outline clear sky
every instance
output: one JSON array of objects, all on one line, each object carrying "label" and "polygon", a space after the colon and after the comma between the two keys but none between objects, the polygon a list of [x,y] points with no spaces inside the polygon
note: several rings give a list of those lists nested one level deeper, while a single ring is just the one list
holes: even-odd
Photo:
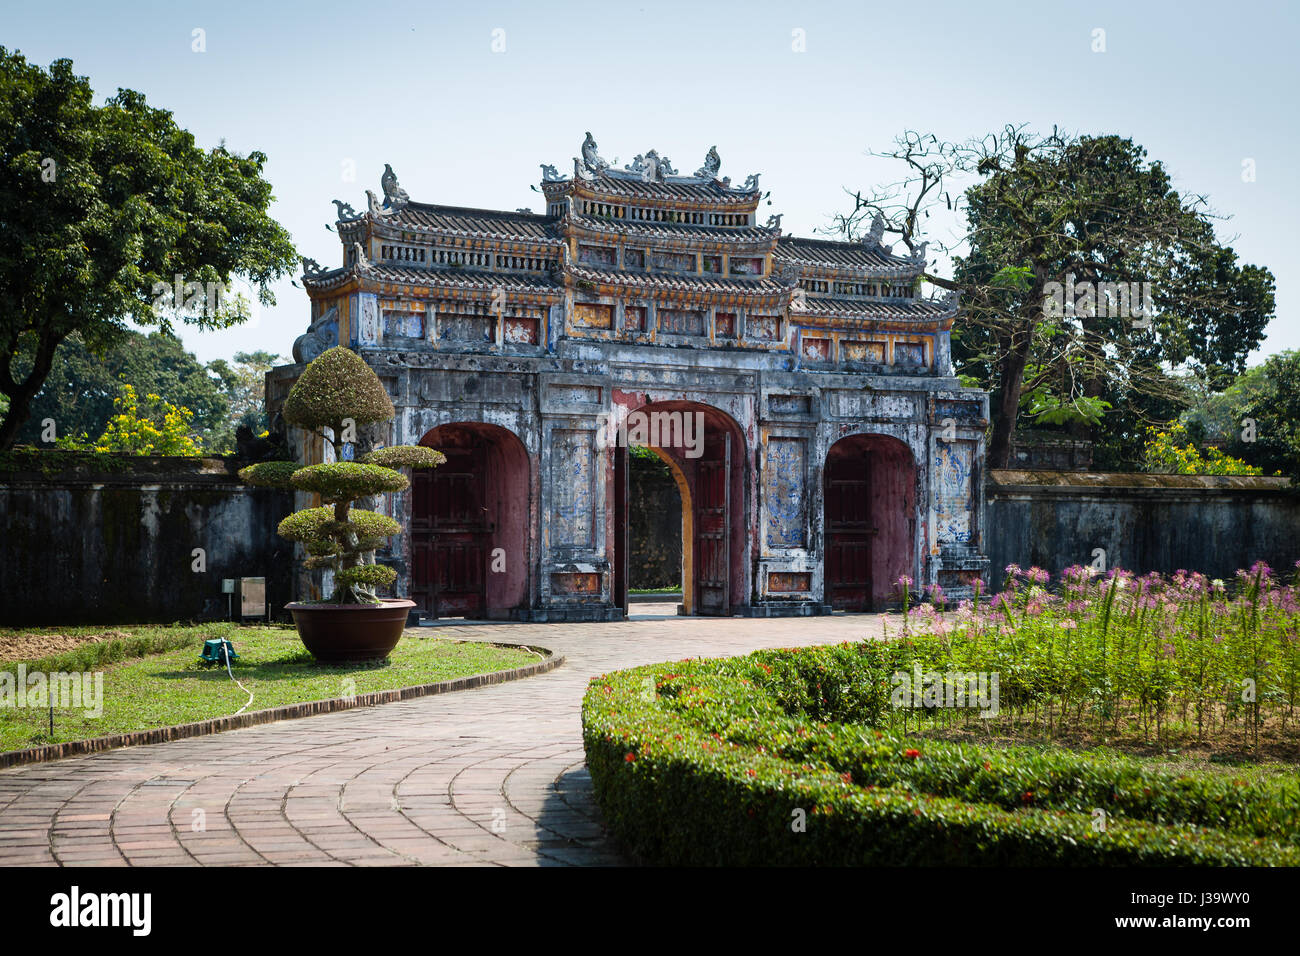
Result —
[{"label": "clear sky", "polygon": [[[531,189],[546,162],[569,174],[585,131],[591,130],[605,159],[623,164],[653,147],[688,174],[716,144],[725,174],[738,182],[757,171],[785,230],[809,236],[852,204],[845,191],[896,178],[900,170],[867,156],[910,127],[957,141],[1013,123],[1085,133],[1129,135],[1170,168],[1181,191],[1206,194],[1224,220],[1218,234],[1246,261],[1268,266],[1278,278],[1278,312],[1260,354],[1299,347],[1300,211],[1294,168],[1300,149],[1294,102],[1300,83],[1300,7],[1287,3],[1173,2],[738,2],[647,0],[596,3],[540,2],[246,2],[17,2],[0,0],[0,43],[43,65],[66,56],[102,97],[128,86],[174,114],[204,144],[265,152],[276,199],[271,212],[289,229],[300,252],[331,268],[341,263],[340,243],[324,224],[334,221],[333,197],[361,208],[388,161],[413,200],[511,210],[546,205]],[[285,279],[274,288],[278,302],[246,326],[214,334],[182,329],[185,344],[204,361],[258,348],[286,354],[309,318],[306,295]],[[1255,181],[1242,181],[1246,159],[1254,160]],[[1097,29],[1104,30],[1105,52],[1093,52]],[[204,52],[195,52],[194,30],[203,30]]]}]

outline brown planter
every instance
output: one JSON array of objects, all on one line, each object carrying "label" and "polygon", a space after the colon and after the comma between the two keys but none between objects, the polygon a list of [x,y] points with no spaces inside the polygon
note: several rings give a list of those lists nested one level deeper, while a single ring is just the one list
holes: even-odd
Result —
[{"label": "brown planter", "polygon": [[285,607],[293,616],[301,641],[317,661],[328,663],[348,663],[380,660],[388,656],[398,643],[406,625],[409,609],[415,607],[414,602],[402,599],[386,599],[379,605],[326,604],[292,602]]}]

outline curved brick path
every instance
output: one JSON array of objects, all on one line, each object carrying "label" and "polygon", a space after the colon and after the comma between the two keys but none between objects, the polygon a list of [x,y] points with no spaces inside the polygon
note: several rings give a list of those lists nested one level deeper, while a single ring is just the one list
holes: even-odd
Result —
[{"label": "curved brick path", "polygon": [[604,838],[583,762],[579,705],[589,678],[613,669],[686,657],[731,655],[762,647],[828,643],[879,635],[878,616],[728,620],[671,617],[669,605],[633,605],[633,620],[612,624],[510,624],[446,627],[448,637],[537,644],[567,655],[566,663],[548,674],[491,687],[0,771],[0,865],[415,865],[602,865],[622,862]]}]

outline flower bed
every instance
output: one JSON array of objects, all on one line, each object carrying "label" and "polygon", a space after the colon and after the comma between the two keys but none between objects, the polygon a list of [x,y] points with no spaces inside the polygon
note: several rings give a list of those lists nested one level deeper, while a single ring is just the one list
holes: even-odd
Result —
[{"label": "flower bed", "polygon": [[1228,774],[1173,774],[1128,757],[950,744],[891,730],[890,675],[896,665],[890,643],[755,652],[742,658],[654,665],[603,676],[591,682],[583,706],[584,743],[597,801],[613,834],[632,855],[646,862],[674,865],[838,864],[843,865],[1295,865],[1300,862],[1300,797],[1293,777],[1247,781]]},{"label": "flower bed", "polygon": [[[1030,726],[1038,737],[1128,741],[1226,751],[1269,751],[1290,761],[1300,756],[1300,595],[1294,582],[1280,582],[1266,565],[1258,564],[1227,583],[1180,571],[1167,577],[1154,573],[1138,576],[1119,569],[1100,576],[1082,567],[1068,568],[1054,585],[1045,571],[1009,566],[1006,591],[974,607],[967,601],[953,614],[930,603],[908,613],[893,659],[904,670],[916,664],[935,671],[997,673],[1000,679],[1000,714],[995,729],[1016,728],[1018,737]],[[970,722],[971,714],[942,709],[930,715],[940,722]]]}]

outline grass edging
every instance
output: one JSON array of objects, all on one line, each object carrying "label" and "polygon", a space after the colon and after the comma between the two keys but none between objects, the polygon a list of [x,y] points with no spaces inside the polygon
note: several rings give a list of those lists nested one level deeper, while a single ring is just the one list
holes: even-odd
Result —
[{"label": "grass edging", "polygon": [[549,672],[564,663],[565,657],[539,645],[483,642],[498,647],[527,650],[548,655],[544,660],[516,668],[472,675],[434,683],[365,693],[347,697],[308,701],[234,715],[171,726],[104,736],[12,751],[0,752],[0,769],[95,753],[125,747],[153,744],[203,736],[285,720],[295,719],[408,700],[508,682]]}]

